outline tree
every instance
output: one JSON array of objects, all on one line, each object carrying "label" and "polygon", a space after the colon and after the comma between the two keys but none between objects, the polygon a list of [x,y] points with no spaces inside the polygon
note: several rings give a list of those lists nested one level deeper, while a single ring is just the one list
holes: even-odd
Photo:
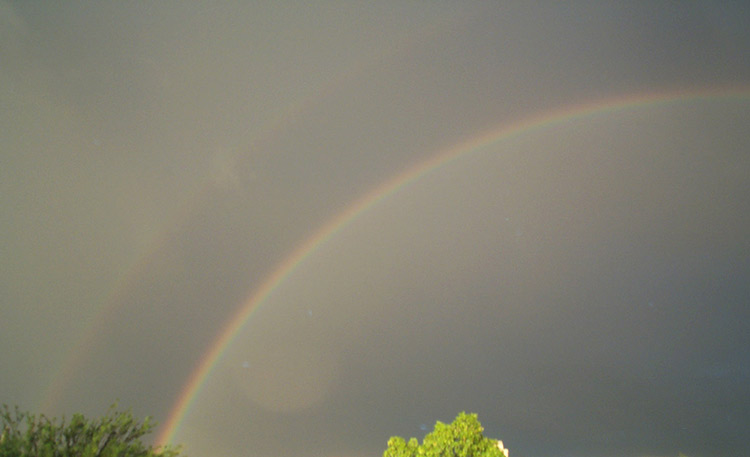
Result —
[{"label": "tree", "polygon": [[42,415],[38,417],[32,414],[19,411],[18,407],[12,410],[5,404],[0,411],[0,457],[177,457],[181,449],[168,447],[162,449],[144,445],[140,439],[152,431],[155,425],[148,416],[142,423],[134,419],[130,411],[118,411],[116,404],[111,406],[107,414],[98,420],[89,420],[80,414],[74,414],[67,424],[64,418],[59,422]]},{"label": "tree", "polygon": [[384,452],[383,457],[507,457],[507,451],[502,448],[502,442],[482,436],[483,428],[479,422],[476,414],[468,414],[462,411],[450,425],[437,421],[433,431],[427,434],[420,445],[415,437],[406,442],[404,438],[396,436],[389,438],[387,448]]}]

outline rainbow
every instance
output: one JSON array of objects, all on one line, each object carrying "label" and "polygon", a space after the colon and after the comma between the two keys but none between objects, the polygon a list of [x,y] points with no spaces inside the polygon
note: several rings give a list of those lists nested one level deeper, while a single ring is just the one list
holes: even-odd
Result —
[{"label": "rainbow", "polygon": [[[86,323],[78,338],[57,365],[49,383],[40,397],[36,410],[48,412],[55,408],[78,372],[84,367],[87,357],[95,346],[95,342],[103,330],[111,322],[127,291],[159,253],[168,240],[169,228],[183,225],[196,210],[204,205],[214,184],[210,177],[198,183],[177,209],[174,216],[160,227],[155,235],[122,273],[120,277],[113,281],[109,292],[103,299],[103,304],[93,317]],[[333,77],[320,84],[305,97],[288,104],[275,115],[262,123],[251,133],[247,148],[253,150],[272,140],[308,111],[321,103],[350,81],[356,81],[365,73],[399,56],[406,55],[418,44],[431,41],[434,36],[467,20],[465,13],[451,13],[431,23],[396,38],[393,46],[385,48],[373,55],[365,55],[353,62]]]},{"label": "rainbow", "polygon": [[655,92],[622,96],[573,105],[545,112],[502,126],[474,137],[453,147],[444,150],[414,167],[391,178],[357,200],[321,227],[288,255],[263,282],[229,320],[227,324],[202,357],[181,391],[156,441],[158,445],[164,445],[171,442],[201,389],[224,352],[258,307],[311,255],[359,216],[422,177],[471,153],[499,142],[573,120],[647,106],[695,100],[734,99],[750,99],[750,85],[729,87],[675,90],[666,92]]}]

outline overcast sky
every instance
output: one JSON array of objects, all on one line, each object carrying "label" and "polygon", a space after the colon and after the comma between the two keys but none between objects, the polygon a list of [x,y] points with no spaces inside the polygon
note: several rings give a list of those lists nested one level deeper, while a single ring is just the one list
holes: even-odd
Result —
[{"label": "overcast sky", "polygon": [[[233,316],[306,240],[383,184],[449,150],[524,119],[642,97],[645,102],[564,119],[462,154],[368,207],[308,254],[257,308],[217,361],[174,436],[191,457],[381,456],[390,435],[422,438],[437,420],[449,422],[461,411],[477,412],[488,436],[501,439],[516,457],[709,457],[745,456],[750,450],[750,125],[750,13],[744,2],[402,2],[181,1],[135,2],[0,2],[0,402],[47,415],[100,414],[113,402],[165,424],[189,378]],[[684,96],[664,102],[658,96],[678,92]]]}]

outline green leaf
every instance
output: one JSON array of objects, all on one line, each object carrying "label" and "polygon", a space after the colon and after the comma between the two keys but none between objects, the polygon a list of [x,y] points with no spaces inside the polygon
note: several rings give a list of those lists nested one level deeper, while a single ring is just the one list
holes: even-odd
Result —
[{"label": "green leaf", "polygon": [[503,451],[498,447],[498,441],[483,436],[484,430],[479,421],[476,414],[468,414],[462,411],[451,424],[445,424],[439,421],[435,425],[434,430],[425,436],[421,445],[416,438],[411,438],[407,443],[403,438],[396,436],[390,438],[386,449],[383,455],[385,457],[504,457]]},{"label": "green leaf", "polygon": [[83,415],[74,414],[67,425],[64,418],[59,422],[55,419],[49,419],[43,415],[37,417],[29,413],[20,412],[17,407],[12,410],[5,404],[0,411],[0,457],[175,457],[179,455],[180,448],[165,447],[160,449],[144,445],[140,439],[153,430],[154,424],[148,417],[141,422],[133,418],[131,411],[119,411],[114,403],[104,417],[94,420],[88,420]]}]

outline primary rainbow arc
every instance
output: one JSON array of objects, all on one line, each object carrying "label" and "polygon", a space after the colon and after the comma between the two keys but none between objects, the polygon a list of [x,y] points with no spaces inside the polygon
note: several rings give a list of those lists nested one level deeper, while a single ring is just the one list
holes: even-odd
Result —
[{"label": "primary rainbow arc", "polygon": [[157,445],[164,445],[171,442],[195,399],[222,355],[254,312],[302,262],[360,215],[405,187],[429,173],[475,151],[501,141],[551,126],[590,116],[657,104],[702,99],[733,98],[750,99],[750,86],[708,88],[628,95],[564,107],[501,126],[439,153],[429,159],[383,183],[359,199],[321,227],[288,255],[275,269],[232,317],[201,359],[182,389],[156,441]]}]

